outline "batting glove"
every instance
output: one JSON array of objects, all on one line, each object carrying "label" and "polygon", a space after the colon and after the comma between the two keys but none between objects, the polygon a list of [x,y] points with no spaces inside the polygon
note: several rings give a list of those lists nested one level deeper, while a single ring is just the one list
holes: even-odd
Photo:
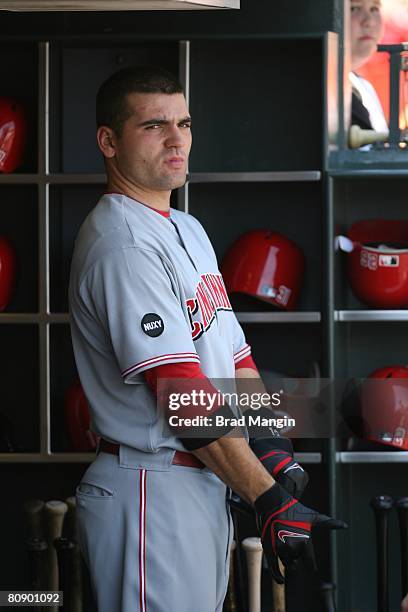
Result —
[{"label": "batting glove", "polygon": [[251,449],[261,462],[266,469],[280,485],[284,487],[288,493],[296,499],[300,499],[309,481],[309,477],[307,473],[293,458],[293,447],[291,442],[288,438],[273,437],[268,438],[250,439],[250,445]]},{"label": "batting glove", "polygon": [[346,523],[322,514],[303,505],[287,493],[285,489],[277,483],[255,500],[255,507],[257,518],[257,524],[267,562],[273,576],[277,583],[284,584],[284,579],[279,568],[278,557],[286,568],[294,568],[300,560],[307,569],[316,570],[316,565],[312,540],[312,530],[317,527],[322,527],[328,529],[341,529],[347,527]]}]

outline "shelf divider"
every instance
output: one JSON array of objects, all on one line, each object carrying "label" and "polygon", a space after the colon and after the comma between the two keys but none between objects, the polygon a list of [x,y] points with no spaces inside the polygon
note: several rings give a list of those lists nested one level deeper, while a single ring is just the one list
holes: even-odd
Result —
[{"label": "shelf divider", "polygon": [[39,47],[39,99],[38,104],[39,108],[38,123],[39,132],[38,145],[38,168],[39,176],[38,193],[39,243],[39,379],[40,397],[39,407],[40,429],[40,447],[42,455],[48,453],[50,449],[50,362],[49,325],[45,317],[49,313],[50,301],[49,256],[49,185],[46,180],[49,170],[49,42],[40,42]]},{"label": "shelf divider", "polygon": [[337,462],[345,464],[357,464],[380,463],[408,463],[408,452],[406,451],[395,452],[379,451],[352,452],[352,451],[346,452],[337,452]]},{"label": "shelf divider", "polygon": [[40,178],[39,174],[35,173],[12,173],[10,174],[0,174],[0,185],[6,185],[37,184],[40,182]]},{"label": "shelf divider", "polygon": [[44,313],[0,313],[0,324],[58,324],[60,323],[65,324],[69,323],[69,313],[50,313],[52,314]]},{"label": "shelf divider", "polygon": [[105,173],[69,173],[65,174],[61,173],[52,173],[46,175],[46,180],[49,184],[54,185],[82,185],[87,184],[104,185],[107,181]]},{"label": "shelf divider", "polygon": [[0,464],[3,463],[90,463],[95,457],[95,453],[61,453],[40,452],[36,453],[0,453]]},{"label": "shelf divider", "polygon": [[392,322],[401,321],[408,321],[408,309],[394,310],[368,310],[335,310],[335,320],[341,322],[357,322],[388,321]]},{"label": "shelf divider", "polygon": [[[95,453],[75,452],[41,452],[37,453],[0,453],[0,464],[3,463],[91,463],[95,458]],[[322,462],[322,456],[320,452],[301,452],[294,454],[295,460],[305,464],[318,464]]]},{"label": "shelf divider", "polygon": [[305,311],[303,312],[297,311],[295,312],[237,312],[235,313],[239,322],[244,323],[319,323],[321,320],[321,313],[314,311]]},{"label": "shelf divider", "polygon": [[321,180],[322,175],[321,171],[314,170],[312,171],[282,171],[260,172],[217,172],[201,173],[192,172],[188,177],[188,183],[209,183],[232,182],[316,182]]}]

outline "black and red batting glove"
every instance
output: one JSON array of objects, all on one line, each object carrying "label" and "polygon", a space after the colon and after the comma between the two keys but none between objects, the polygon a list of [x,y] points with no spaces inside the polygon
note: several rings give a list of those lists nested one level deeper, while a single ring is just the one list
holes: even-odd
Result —
[{"label": "black and red batting glove", "polygon": [[274,437],[267,438],[251,439],[250,444],[251,449],[261,462],[265,468],[281,486],[283,486],[289,494],[297,499],[300,499],[309,481],[309,477],[307,473],[293,458],[293,447],[291,442],[288,438]]},{"label": "black and red batting glove", "polygon": [[255,500],[255,508],[257,520],[257,524],[268,565],[275,580],[280,584],[284,583],[284,578],[280,572],[278,560],[279,558],[286,568],[294,568],[300,561],[306,569],[315,570],[316,565],[312,540],[312,530],[317,527],[329,529],[340,529],[348,527],[345,522],[331,518],[303,505],[299,501],[288,494],[286,490],[276,482],[272,487]]}]

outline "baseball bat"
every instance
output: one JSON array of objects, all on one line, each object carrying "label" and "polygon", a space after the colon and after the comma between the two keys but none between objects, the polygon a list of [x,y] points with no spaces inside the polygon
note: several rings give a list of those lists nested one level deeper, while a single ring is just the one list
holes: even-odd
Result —
[{"label": "baseball bat", "polygon": [[61,612],[72,612],[75,610],[74,606],[74,602],[76,599],[75,586],[73,579],[73,567],[75,563],[75,555],[77,547],[76,543],[71,539],[64,537],[60,537],[55,539],[53,543],[57,553],[58,565],[59,590],[63,591],[63,606]]},{"label": "baseball bat", "polygon": [[[237,596],[239,612],[247,612],[247,606],[245,590],[244,570],[241,550],[242,546],[238,544],[237,547],[235,557],[236,564],[235,568],[236,574],[236,578]],[[233,504],[231,499],[230,506],[231,513],[234,529],[234,534],[236,542],[240,543],[240,529],[239,514],[246,516],[244,511],[241,511],[239,504]]]},{"label": "baseball bat", "polygon": [[30,499],[23,503],[23,513],[25,518],[27,534],[27,538],[31,538],[44,539],[43,511],[44,509],[44,503],[42,500],[34,499]]},{"label": "baseball bat", "polygon": [[78,539],[77,535],[76,512],[76,500],[75,496],[70,496],[65,499],[65,504],[66,502],[68,508],[67,513],[64,520],[63,529],[63,536],[72,540],[77,541]]},{"label": "baseball bat", "polygon": [[400,531],[401,555],[401,578],[402,600],[408,592],[408,497],[401,497],[396,502],[396,506],[398,514]]},{"label": "baseball bat", "polygon": [[393,505],[393,501],[390,496],[383,495],[372,498],[370,503],[375,515],[377,547],[377,608],[378,612],[389,612],[389,602],[388,549],[388,523],[389,515]]},{"label": "baseball bat", "polygon": [[48,545],[44,539],[37,538],[33,537],[26,540],[25,547],[28,554],[30,571],[30,582],[32,590],[44,590],[46,587],[46,581],[47,551]]},{"label": "baseball bat", "polygon": [[358,148],[365,145],[370,144],[377,142],[383,142],[388,140],[389,136],[389,132],[378,132],[374,130],[361,129],[358,125],[352,125],[349,132],[349,144],[350,148]]},{"label": "baseball bat", "polygon": [[[25,547],[28,555],[30,576],[30,589],[36,591],[47,590],[48,563],[47,565],[48,545],[44,539],[38,538],[28,538],[25,543]],[[47,612],[48,608],[40,607],[36,608],[37,612]]]},{"label": "baseball bat", "polygon": [[242,542],[242,546],[245,551],[246,555],[248,574],[248,586],[249,608],[249,612],[261,612],[261,581],[262,559],[263,550],[260,538],[256,537],[247,537]]},{"label": "baseball bat", "polygon": [[[286,612],[285,584],[279,584],[274,580],[272,580],[273,608],[274,612]],[[278,559],[279,567],[281,573],[284,578],[285,575],[285,569],[280,559]]]},{"label": "baseball bat", "polygon": [[67,513],[64,520],[63,529],[63,536],[74,543],[74,549],[70,555],[70,589],[69,604],[67,608],[68,612],[82,612],[83,608],[83,569],[81,557],[81,553],[79,549],[76,516],[76,500],[75,496],[70,496],[65,499],[68,509]]},{"label": "baseball bat", "polygon": [[227,592],[224,605],[223,612],[237,612],[238,610],[236,598],[235,583],[234,558],[234,552],[236,549],[236,542],[232,540],[230,551],[229,579]]},{"label": "baseball bat", "polygon": [[[46,528],[46,535],[48,543],[48,590],[54,591],[58,591],[58,562],[55,548],[53,545],[54,540],[61,537],[64,518],[68,508],[67,503],[57,500],[47,501],[44,507],[44,512]],[[51,607],[50,610],[58,611],[58,607]]]},{"label": "baseball bat", "polygon": [[322,583],[320,586],[320,590],[323,607],[324,612],[336,612],[335,599],[335,585],[332,583]]}]

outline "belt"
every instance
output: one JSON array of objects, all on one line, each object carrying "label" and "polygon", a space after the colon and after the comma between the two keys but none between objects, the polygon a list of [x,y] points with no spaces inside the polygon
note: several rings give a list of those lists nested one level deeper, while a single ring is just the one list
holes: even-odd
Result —
[{"label": "belt", "polygon": [[[193,454],[181,451],[176,450],[173,459],[172,464],[201,469],[205,468],[205,464],[203,463],[196,457]],[[120,445],[116,443],[110,442],[102,438],[99,440],[98,453],[103,452],[115,455],[119,455]]]}]

